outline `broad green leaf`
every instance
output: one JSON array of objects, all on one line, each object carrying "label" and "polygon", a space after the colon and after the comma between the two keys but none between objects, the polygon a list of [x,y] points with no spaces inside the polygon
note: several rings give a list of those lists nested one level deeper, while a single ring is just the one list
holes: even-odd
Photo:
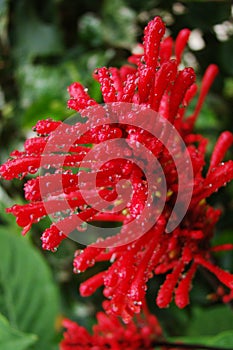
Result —
[{"label": "broad green leaf", "polygon": [[224,349],[233,349],[233,332],[232,330],[230,331],[226,331],[219,334],[214,337],[212,337],[209,343],[209,345],[210,345],[218,346]]},{"label": "broad green leaf", "polygon": [[196,336],[186,337],[175,337],[168,339],[173,343],[180,343],[178,342],[185,344],[204,346],[210,346],[219,347],[219,350],[232,350],[233,348],[233,331],[231,330],[229,331],[222,332],[214,336]]},{"label": "broad green leaf", "polygon": [[38,341],[36,349],[40,350],[48,344],[54,336],[55,332],[54,326],[56,317],[58,313],[58,309],[59,303],[57,290],[52,280],[50,272],[44,260],[37,250],[32,246],[28,240],[20,236],[14,234],[10,232],[9,228],[0,228],[0,254],[1,258],[0,271],[0,311],[9,321],[11,326],[23,332],[36,334],[38,337]]},{"label": "broad green leaf", "polygon": [[221,332],[233,329],[233,313],[231,309],[225,305],[219,306],[212,306],[211,308],[207,309],[195,308],[193,311],[193,316],[189,324],[186,334],[192,336],[200,336],[215,335]]},{"label": "broad green leaf", "polygon": [[9,350],[28,350],[31,345],[35,344],[37,340],[37,336],[32,334],[27,334],[19,331],[11,327],[7,320],[0,313],[0,349]]},{"label": "broad green leaf", "polygon": [[193,345],[201,345],[205,346],[209,345],[211,340],[212,340],[212,337],[206,336],[193,336],[189,337],[186,336],[182,337],[172,337],[168,338],[169,342],[178,344],[177,343]]}]

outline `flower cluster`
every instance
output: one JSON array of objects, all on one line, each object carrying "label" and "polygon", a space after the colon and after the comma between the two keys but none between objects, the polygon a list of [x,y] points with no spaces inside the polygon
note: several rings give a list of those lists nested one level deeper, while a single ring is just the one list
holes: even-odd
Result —
[{"label": "flower cluster", "polygon": [[63,325],[67,330],[64,334],[64,338],[60,345],[60,350],[103,350],[107,349],[118,350],[124,349],[125,350],[137,350],[141,349],[150,350],[154,349],[153,343],[156,341],[163,341],[162,332],[157,320],[152,314],[145,318],[140,317],[135,322],[132,320],[125,326],[116,316],[108,316],[102,312],[97,313],[98,324],[94,325],[93,330],[93,334],[89,334],[87,330],[83,327],[74,322],[67,319],[63,320]]},{"label": "flower cluster", "polygon": [[[183,309],[189,302],[189,291],[198,266],[202,266],[214,274],[224,287],[228,288],[232,296],[233,284],[233,275],[212,263],[212,253],[233,248],[231,244],[213,247],[211,245],[214,229],[220,215],[220,211],[210,206],[205,200],[233,178],[233,160],[223,162],[227,151],[233,143],[233,135],[227,131],[221,134],[214,148],[207,173],[203,172],[207,140],[201,135],[194,133],[193,129],[206,95],[218,71],[216,65],[209,65],[203,79],[197,104],[192,115],[187,115],[187,108],[197,91],[194,70],[190,67],[182,69],[180,65],[182,54],[191,32],[187,29],[182,30],[175,41],[170,37],[164,38],[165,26],[160,17],[155,17],[145,28],[143,45],[139,45],[140,52],[129,57],[129,63],[120,68],[100,68],[95,71],[93,77],[99,82],[104,103],[126,102],[147,107],[155,111],[175,126],[184,141],[191,159],[194,179],[192,198],[188,209],[181,223],[170,234],[166,233],[165,228],[178,194],[178,174],[170,154],[157,139],[144,130],[118,123],[94,127],[83,135],[77,138],[62,163],[59,152],[46,155],[45,173],[49,167],[57,170],[26,181],[25,188],[25,199],[31,203],[23,205],[15,205],[7,211],[15,215],[18,224],[23,227],[23,235],[30,229],[33,223],[37,222],[46,215],[60,213],[68,209],[63,200],[73,209],[69,215],[61,219],[59,229],[54,222],[42,235],[42,248],[54,251],[66,236],[60,227],[69,227],[71,217],[78,216],[84,221],[118,221],[123,223],[122,232],[124,232],[124,223],[132,221],[142,212],[147,198],[147,181],[143,172],[139,167],[126,159],[115,159],[104,164],[97,178],[97,184],[104,199],[114,199],[117,195],[116,187],[119,180],[125,179],[131,182],[133,190],[133,196],[123,211],[107,214],[97,210],[86,203],[79,190],[78,179],[83,170],[77,170],[82,160],[92,148],[102,142],[116,138],[123,138],[127,140],[127,152],[133,152],[130,147],[130,141],[135,140],[148,148],[161,164],[165,175],[168,189],[164,209],[154,226],[139,238],[127,244],[107,249],[90,245],[82,251],[77,251],[74,260],[74,272],[81,273],[99,261],[108,261],[112,264],[106,271],[102,271],[82,283],[80,290],[82,296],[90,296],[99,286],[104,286],[103,292],[106,299],[103,304],[107,313],[122,317],[125,322],[129,322],[134,313],[139,313],[145,297],[147,281],[155,275],[166,274],[166,278],[157,295],[156,304],[162,308],[167,307],[174,297],[177,306]],[[63,123],[48,119],[39,121],[34,129],[39,136],[26,141],[22,152],[14,151],[8,161],[0,167],[0,173],[3,178],[8,180],[36,173],[41,165],[46,145],[53,137],[53,132]],[[86,90],[80,83],[75,82],[68,89],[70,96],[68,107],[81,112],[99,104],[88,95]],[[49,213],[40,192],[40,182],[45,180],[50,211]],[[58,180],[62,175],[63,197],[59,191]],[[77,123],[74,127],[78,128],[82,125]],[[64,144],[68,136],[64,135]]]}]

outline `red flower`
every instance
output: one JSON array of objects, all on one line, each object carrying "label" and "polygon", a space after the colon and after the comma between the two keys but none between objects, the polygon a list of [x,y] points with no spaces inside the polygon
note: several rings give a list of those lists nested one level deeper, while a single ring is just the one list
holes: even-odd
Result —
[{"label": "red flower", "polygon": [[[223,163],[224,156],[233,142],[233,135],[227,131],[221,134],[214,149],[207,174],[203,173],[207,140],[201,135],[194,133],[193,128],[207,93],[218,70],[215,65],[210,65],[204,76],[198,101],[192,116],[185,116],[186,108],[196,93],[195,74],[192,68],[179,69],[180,60],[189,35],[189,29],[182,30],[174,43],[170,36],[164,39],[165,25],[158,16],[145,27],[143,53],[129,57],[129,64],[119,69],[102,67],[94,72],[94,77],[100,84],[104,103],[121,102],[134,103],[153,109],[173,124],[183,139],[191,158],[194,180],[192,199],[186,214],[180,224],[169,234],[164,231],[178,194],[179,184],[176,166],[170,154],[157,139],[144,130],[120,123],[100,125],[93,128],[75,140],[74,144],[68,150],[63,164],[64,156],[57,152],[46,154],[44,169],[51,167],[58,170],[54,174],[50,173],[28,180],[25,186],[25,199],[31,203],[23,205],[16,205],[7,210],[16,216],[18,224],[24,228],[23,233],[27,232],[33,224],[47,214],[66,213],[59,223],[59,229],[54,222],[42,235],[42,244],[44,249],[55,250],[66,236],[61,227],[73,229],[71,223],[73,217],[79,217],[84,221],[118,221],[123,222],[122,232],[124,232],[124,224],[133,220],[142,212],[146,201],[148,184],[143,172],[138,166],[125,159],[108,160],[101,169],[96,181],[104,200],[114,200],[117,196],[116,186],[119,180],[130,180],[134,193],[125,210],[108,214],[99,211],[89,205],[80,193],[78,179],[84,170],[73,171],[75,167],[79,168],[81,162],[94,145],[116,138],[123,138],[127,140],[126,152],[133,152],[129,144],[133,140],[145,145],[159,161],[165,174],[168,189],[164,209],[156,223],[151,229],[135,241],[122,246],[108,249],[89,246],[83,251],[77,251],[74,261],[74,272],[82,272],[99,261],[110,261],[112,266],[92,277],[81,285],[81,295],[87,296],[93,293],[99,286],[103,285],[105,298],[104,307],[109,314],[120,315],[127,323],[134,313],[140,312],[146,291],[146,282],[156,274],[166,274],[166,278],[159,291],[156,301],[159,307],[167,307],[174,296],[176,304],[182,308],[188,304],[192,280],[199,265],[209,270],[230,290],[229,295],[233,289],[233,275],[214,265],[211,256],[214,251],[232,249],[232,244],[211,248],[211,240],[221,212],[207,204],[206,199],[233,178],[233,160]],[[26,141],[23,153],[16,151],[11,154],[11,159],[1,166],[0,171],[2,177],[8,180],[37,172],[44,158],[46,146],[52,139],[55,149],[59,148],[55,141],[53,131],[64,124],[51,120],[43,120],[36,123],[35,130],[39,136]],[[91,106],[99,106],[79,83],[74,83],[69,87],[70,99],[67,103],[69,107],[81,112]],[[42,198],[39,183],[45,181],[47,194],[46,201]],[[61,197],[59,182],[62,172],[62,181],[63,197]],[[64,133],[61,137],[66,146],[68,134]],[[67,206],[68,202],[71,212],[66,214]],[[78,130],[82,124],[77,123],[74,127]],[[155,201],[159,198],[155,188]],[[146,167],[150,166],[146,159]]]},{"label": "red flower", "polygon": [[162,336],[162,332],[157,320],[153,315],[150,315],[146,318],[139,317],[135,322],[131,321],[126,326],[122,324],[118,318],[114,316],[108,316],[100,311],[97,315],[98,324],[94,325],[93,330],[93,334],[89,334],[85,328],[80,326],[76,323],[66,319],[62,323],[67,330],[64,334],[64,338],[60,345],[60,350],[103,350],[107,349],[118,350],[135,350],[146,349],[150,350],[154,349],[153,343],[154,341],[163,340]]}]

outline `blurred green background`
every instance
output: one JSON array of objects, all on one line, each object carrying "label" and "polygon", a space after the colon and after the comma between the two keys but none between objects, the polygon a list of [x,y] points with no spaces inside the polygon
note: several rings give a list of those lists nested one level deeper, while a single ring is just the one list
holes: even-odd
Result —
[{"label": "blurred green background", "polygon": [[[101,102],[101,98],[98,84],[92,78],[92,73],[95,68],[105,65],[118,67],[125,62],[135,44],[141,40],[144,26],[156,15],[160,15],[167,24],[167,32],[175,39],[180,29],[187,27],[192,30],[189,46],[184,55],[184,63],[195,67],[199,83],[205,70],[210,63],[215,63],[219,66],[220,72],[208,96],[198,121],[196,130],[210,139],[207,159],[220,132],[226,129],[233,131],[233,64],[232,60],[233,48],[233,25],[231,1],[201,1],[191,2],[148,0],[46,0],[0,0],[0,162],[4,162],[12,150],[21,148],[26,137],[31,136],[31,130],[37,120],[50,117],[57,120],[63,120],[73,113],[66,108],[68,85],[75,81],[79,81],[87,87],[91,96]],[[73,275],[72,268],[73,254],[78,245],[68,239],[55,254],[40,251],[40,234],[49,223],[47,219],[34,227],[26,238],[21,239],[20,232],[13,218],[5,214],[4,208],[15,203],[24,203],[22,182],[16,180],[9,183],[1,180],[0,197],[0,251],[1,255],[0,278],[0,349],[11,350],[15,340],[18,349],[57,349],[60,336],[60,316],[65,315],[90,328],[95,321],[96,310],[100,310],[102,297],[99,290],[92,298],[80,299],[78,292],[78,284],[102,266],[95,267],[82,276]],[[181,311],[172,306],[167,310],[156,310],[155,305],[155,295],[158,285],[156,281],[150,281],[149,286],[148,297],[150,308],[158,314],[167,334],[171,336],[185,336],[192,340],[201,335],[212,335],[233,329],[233,315],[229,306],[220,306],[217,301],[208,301],[205,296],[213,292],[212,279],[199,271],[192,294],[192,307]],[[213,196],[209,202],[224,211],[216,232],[215,242],[233,242],[233,185],[231,184]],[[222,266],[233,271],[233,254],[230,252],[218,257]]]}]

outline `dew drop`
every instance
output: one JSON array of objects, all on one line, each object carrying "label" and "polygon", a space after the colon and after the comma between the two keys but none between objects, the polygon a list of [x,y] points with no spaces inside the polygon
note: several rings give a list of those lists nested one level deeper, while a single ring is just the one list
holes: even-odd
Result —
[{"label": "dew drop", "polygon": [[76,257],[80,256],[83,252],[83,250],[79,249],[75,251],[74,256],[75,257]]},{"label": "dew drop", "polygon": [[82,271],[76,268],[74,268],[73,271],[74,273],[78,274],[82,273],[80,272]]},{"label": "dew drop", "polygon": [[110,263],[113,263],[115,260],[117,255],[115,254],[117,253],[113,253],[110,259]]},{"label": "dew drop", "polygon": [[112,304],[112,308],[113,312],[117,312],[119,309],[119,308],[116,304]]},{"label": "dew drop", "polygon": [[85,232],[87,229],[87,223],[85,222],[84,221],[81,225],[77,226],[77,230],[80,232]]},{"label": "dew drop", "polygon": [[90,259],[92,260],[87,259],[89,260],[86,260],[86,264],[90,267],[94,266],[95,264],[95,259]]},{"label": "dew drop", "polygon": [[28,168],[28,172],[32,174],[36,172],[38,170],[33,166],[29,166]]}]

